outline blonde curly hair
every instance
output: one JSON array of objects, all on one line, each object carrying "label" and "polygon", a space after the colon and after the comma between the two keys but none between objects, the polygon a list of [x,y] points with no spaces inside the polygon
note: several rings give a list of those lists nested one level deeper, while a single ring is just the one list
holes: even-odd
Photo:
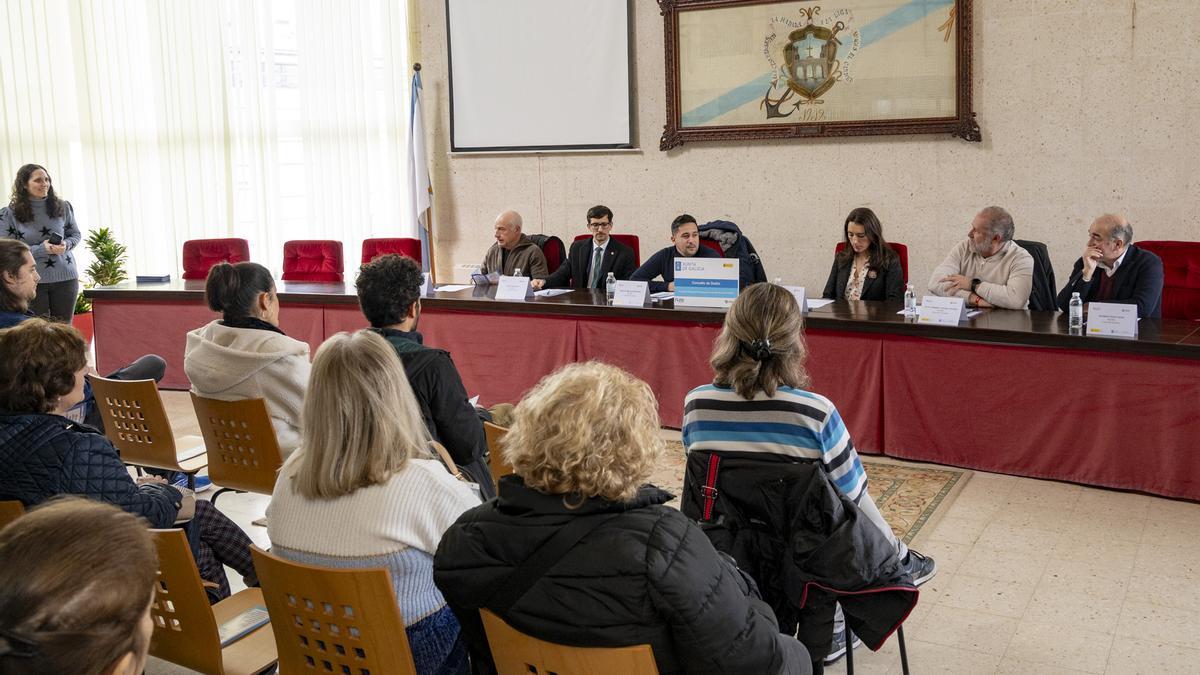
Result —
[{"label": "blonde curly hair", "polygon": [[630,501],[648,478],[664,447],[658,432],[657,402],[648,385],[618,367],[596,362],[568,365],[543,378],[518,404],[514,413],[515,419],[503,442],[503,456],[527,485],[544,493],[563,495],[569,505],[594,497],[615,501]]}]

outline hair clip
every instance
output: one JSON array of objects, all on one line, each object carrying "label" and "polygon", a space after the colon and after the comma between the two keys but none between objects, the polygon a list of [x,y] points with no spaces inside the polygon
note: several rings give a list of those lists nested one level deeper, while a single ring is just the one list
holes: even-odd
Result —
[{"label": "hair clip", "polygon": [[771,346],[770,339],[760,338],[747,343],[743,343],[743,350],[756,361],[764,361],[772,357]]},{"label": "hair clip", "polygon": [[38,655],[37,645],[32,641],[22,637],[10,631],[0,630],[0,657],[30,658]]}]

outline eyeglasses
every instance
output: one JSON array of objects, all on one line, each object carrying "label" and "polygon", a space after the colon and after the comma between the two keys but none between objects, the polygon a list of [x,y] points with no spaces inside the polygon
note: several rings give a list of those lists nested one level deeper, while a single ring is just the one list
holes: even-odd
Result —
[{"label": "eyeglasses", "polygon": [[588,223],[587,227],[592,230],[607,230],[612,228],[612,223]]}]

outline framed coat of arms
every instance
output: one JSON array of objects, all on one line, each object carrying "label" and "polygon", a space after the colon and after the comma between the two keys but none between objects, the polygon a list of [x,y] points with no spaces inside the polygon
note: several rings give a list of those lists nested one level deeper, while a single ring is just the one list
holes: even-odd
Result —
[{"label": "framed coat of arms", "polygon": [[972,107],[971,70],[971,0],[658,0],[665,22],[667,120],[659,147],[665,151],[688,142],[922,133],[946,134],[970,141],[982,140]]}]

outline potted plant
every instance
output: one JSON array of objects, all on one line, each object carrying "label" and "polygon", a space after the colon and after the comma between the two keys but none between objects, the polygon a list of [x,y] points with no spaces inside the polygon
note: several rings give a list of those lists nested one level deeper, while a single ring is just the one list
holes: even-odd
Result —
[{"label": "potted plant", "polygon": [[[93,259],[86,271],[90,281],[84,285],[86,289],[98,286],[109,286],[121,283],[128,278],[124,268],[126,261],[127,248],[116,240],[108,228],[99,228],[91,231],[85,242],[86,247],[92,255]],[[76,301],[75,316],[72,322],[90,344],[94,333],[94,320],[91,303],[81,292]]]}]

